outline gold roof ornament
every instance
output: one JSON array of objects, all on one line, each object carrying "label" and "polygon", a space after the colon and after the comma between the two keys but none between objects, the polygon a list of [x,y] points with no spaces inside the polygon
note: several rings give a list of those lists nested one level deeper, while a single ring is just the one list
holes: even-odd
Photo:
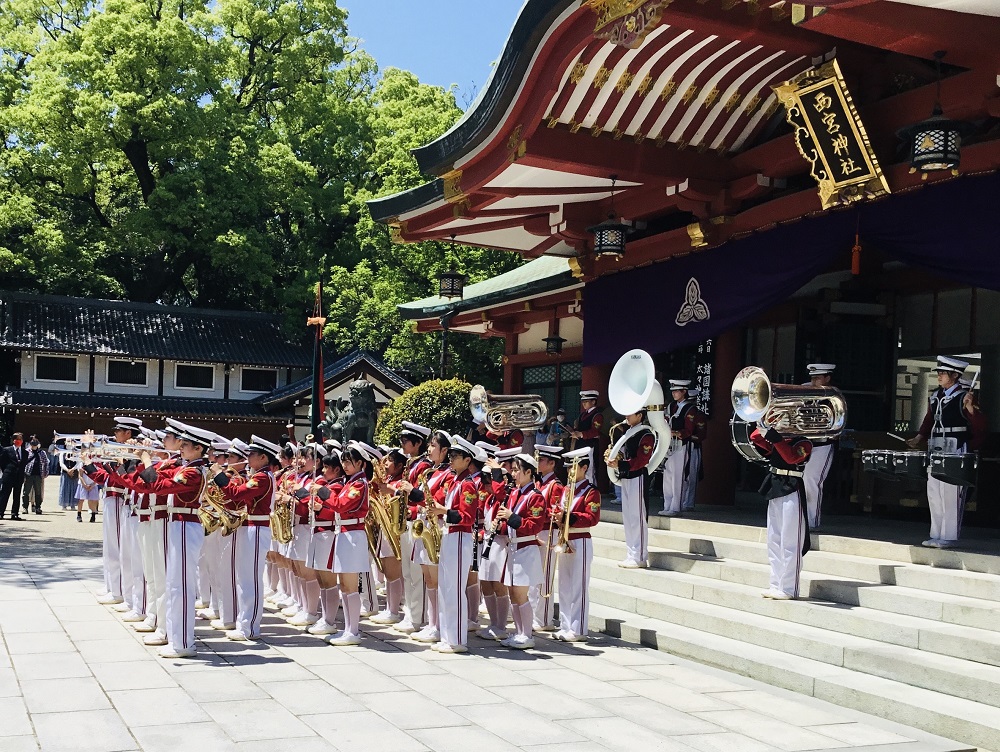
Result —
[{"label": "gold roof ornament", "polygon": [[663,13],[674,0],[585,0],[585,5],[593,9],[597,16],[594,34],[597,39],[605,39],[616,45],[634,49],[640,47],[645,39],[661,22]]}]

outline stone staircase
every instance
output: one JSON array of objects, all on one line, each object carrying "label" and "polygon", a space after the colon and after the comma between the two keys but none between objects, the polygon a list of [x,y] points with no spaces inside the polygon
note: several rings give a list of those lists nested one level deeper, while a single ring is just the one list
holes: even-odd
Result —
[{"label": "stone staircase", "polygon": [[756,525],[683,518],[650,517],[650,569],[621,569],[616,563],[625,557],[620,513],[604,509],[601,523],[594,531],[595,557],[592,570],[590,624],[593,629],[920,729],[979,748],[1000,750],[1000,555],[932,550],[896,543],[814,533],[812,550],[805,558],[800,601],[776,601],[760,597],[769,582],[764,528]]}]

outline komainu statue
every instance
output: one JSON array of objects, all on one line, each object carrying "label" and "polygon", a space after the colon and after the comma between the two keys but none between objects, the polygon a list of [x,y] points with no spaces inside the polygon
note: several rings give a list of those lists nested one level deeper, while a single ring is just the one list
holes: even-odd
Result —
[{"label": "komainu statue", "polygon": [[327,408],[325,420],[318,425],[324,437],[335,439],[343,443],[352,440],[362,441],[371,444],[374,436],[377,414],[374,387],[369,381],[358,380],[351,383],[349,389],[350,399],[341,397]]}]

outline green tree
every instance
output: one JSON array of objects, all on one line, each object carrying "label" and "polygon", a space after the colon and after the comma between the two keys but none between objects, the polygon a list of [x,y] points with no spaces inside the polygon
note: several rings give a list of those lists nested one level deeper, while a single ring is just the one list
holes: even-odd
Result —
[{"label": "green tree", "polygon": [[451,434],[458,433],[464,436],[470,422],[469,395],[472,385],[460,379],[427,381],[409,390],[382,409],[379,415],[375,436],[377,442],[393,445],[397,443],[403,419],[435,429],[441,429]]}]

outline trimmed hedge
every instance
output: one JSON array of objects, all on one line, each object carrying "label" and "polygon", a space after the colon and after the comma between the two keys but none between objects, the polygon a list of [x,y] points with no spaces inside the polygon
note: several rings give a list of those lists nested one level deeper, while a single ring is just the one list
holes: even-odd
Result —
[{"label": "trimmed hedge", "polygon": [[441,429],[451,434],[459,432],[464,436],[471,419],[469,396],[472,386],[469,382],[457,379],[433,380],[425,382],[408,390],[381,410],[376,429],[375,438],[377,442],[397,446],[402,420],[414,422],[432,429]]}]

